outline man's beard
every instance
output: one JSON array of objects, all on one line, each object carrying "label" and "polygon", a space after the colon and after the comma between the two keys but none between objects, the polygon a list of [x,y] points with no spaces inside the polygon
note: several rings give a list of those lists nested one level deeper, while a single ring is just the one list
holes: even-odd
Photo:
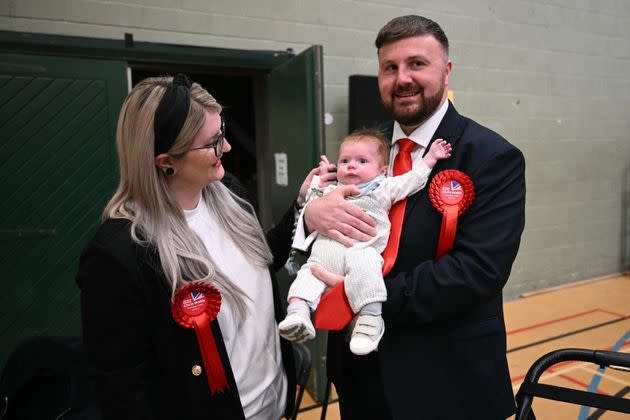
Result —
[{"label": "man's beard", "polygon": [[417,126],[425,122],[439,107],[445,91],[444,83],[442,83],[440,89],[435,95],[428,97],[424,95],[424,90],[420,90],[418,102],[413,105],[419,105],[413,110],[409,110],[410,107],[402,106],[395,106],[396,95],[402,93],[413,91],[413,89],[398,89],[392,93],[389,104],[382,103],[385,109],[399,124],[406,126]]}]

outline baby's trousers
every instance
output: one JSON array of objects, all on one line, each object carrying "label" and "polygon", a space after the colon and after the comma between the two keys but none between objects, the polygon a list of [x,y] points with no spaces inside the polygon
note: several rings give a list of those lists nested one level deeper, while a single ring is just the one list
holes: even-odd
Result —
[{"label": "baby's trousers", "polygon": [[374,302],[385,302],[387,294],[382,275],[383,258],[372,246],[365,246],[365,243],[357,242],[349,248],[335,241],[320,235],[313,244],[310,257],[298,272],[296,278],[291,285],[288,295],[289,298],[296,297],[307,301],[312,310],[316,309],[320,298],[327,286],[310,272],[310,265],[317,264],[331,272],[345,276],[344,286],[345,292],[353,312],[357,313],[364,305]]}]

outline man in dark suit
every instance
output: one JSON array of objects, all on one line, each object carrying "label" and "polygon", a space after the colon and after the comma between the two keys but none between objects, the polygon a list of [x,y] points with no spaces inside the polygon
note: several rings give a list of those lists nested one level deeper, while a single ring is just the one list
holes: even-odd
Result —
[{"label": "man in dark suit", "polygon": [[[388,297],[383,306],[385,333],[377,351],[366,356],[356,356],[349,352],[343,331],[330,331],[328,348],[328,374],[337,387],[342,419],[505,419],[514,413],[515,407],[506,356],[506,336],[502,305],[502,292],[518,250],[525,219],[525,165],[522,153],[498,134],[459,114],[447,99],[448,83],[452,65],[448,57],[448,39],[437,23],[421,16],[403,16],[392,20],[381,29],[376,40],[379,63],[379,87],[383,105],[395,120],[386,127],[392,139],[392,162],[399,151],[398,143],[403,137],[413,140],[412,163],[417,164],[434,139],[443,138],[453,145],[452,157],[437,163],[429,179],[444,170],[455,169],[469,176],[474,186],[475,196],[471,206],[459,219],[453,247],[448,254],[435,260],[442,216],[430,202],[428,187],[407,199],[398,251],[394,266],[385,279]],[[359,211],[342,198],[353,189],[347,188],[317,200],[306,208],[305,226],[348,244],[349,238],[362,239],[371,228]],[[314,273],[329,284],[339,282],[339,278],[320,269]]]}]

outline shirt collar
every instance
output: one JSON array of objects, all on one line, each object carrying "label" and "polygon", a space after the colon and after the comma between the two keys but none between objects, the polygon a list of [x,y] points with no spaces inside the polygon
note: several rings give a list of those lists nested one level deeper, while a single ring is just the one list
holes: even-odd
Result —
[{"label": "shirt collar", "polygon": [[447,99],[442,105],[430,118],[417,128],[408,136],[404,133],[398,122],[394,121],[392,140],[392,144],[395,144],[399,139],[408,138],[425,148],[427,147],[448,109],[449,103]]}]

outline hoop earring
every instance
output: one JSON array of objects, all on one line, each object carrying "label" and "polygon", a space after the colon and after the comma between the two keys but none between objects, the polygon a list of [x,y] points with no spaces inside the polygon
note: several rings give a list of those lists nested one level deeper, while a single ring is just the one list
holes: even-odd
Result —
[{"label": "hoop earring", "polygon": [[170,176],[174,174],[175,172],[173,168],[171,167],[167,167],[165,171],[166,175]]}]

